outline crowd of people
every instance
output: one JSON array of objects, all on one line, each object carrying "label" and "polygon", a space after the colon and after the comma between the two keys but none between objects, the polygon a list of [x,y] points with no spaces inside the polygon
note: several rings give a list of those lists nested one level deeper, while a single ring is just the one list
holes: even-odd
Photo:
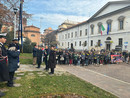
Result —
[{"label": "crowd of people", "polygon": [[[128,53],[128,51],[119,52],[115,51],[105,51],[107,50],[96,51],[93,49],[89,51],[85,50],[86,51],[74,51],[73,49],[67,50],[69,49],[61,50],[63,49],[58,49],[54,46],[51,46],[49,49],[48,46],[45,46],[45,48],[38,46],[37,48],[36,44],[33,49],[33,65],[37,65],[36,69],[41,67],[41,64],[44,60],[46,67],[45,65],[45,70],[47,71],[52,70],[48,73],[50,74],[54,74],[54,70],[56,66],[56,64],[63,65],[63,64],[68,65],[77,65],[82,66],[95,65],[102,65],[114,63],[120,62],[124,62],[129,63],[130,59],[130,53]],[[5,41],[6,43],[6,35],[2,34],[0,34],[0,82],[8,81],[7,82],[7,86],[9,87],[13,87],[14,85],[13,81],[15,72],[19,67],[19,58],[20,52],[17,39],[13,39],[11,45],[10,43],[7,50],[4,46]],[[6,95],[2,92],[0,92],[0,97]]]},{"label": "crowd of people", "polygon": [[[129,63],[130,52],[129,54],[128,51],[119,52],[115,51],[105,51],[107,50],[96,51],[92,49],[91,51],[78,51],[80,52],[76,51],[72,51],[57,49],[56,52],[56,58],[57,64],[65,64],[70,65],[74,64],[72,65],[77,65],[86,66],[94,64],[95,65],[102,65],[114,63],[123,62]],[[112,57],[113,55],[113,59]]]},{"label": "crowd of people", "polygon": [[[64,49],[57,49],[56,46],[53,50],[55,54],[55,57],[53,59],[55,58],[56,59],[55,63],[60,65],[64,64],[65,65],[79,65],[83,66],[94,65],[103,65],[116,63],[123,62],[129,63],[130,59],[129,60],[130,56],[130,52],[129,54],[128,51],[122,51],[124,52],[118,51],[113,51],[115,50],[109,51],[107,51],[103,49],[99,51],[95,51],[95,49],[91,49],[90,51],[84,50],[86,51],[73,51],[70,49],[71,50],[66,49],[62,50]],[[50,50],[47,45],[46,47],[45,45],[45,49],[41,48],[37,49],[34,47],[33,52],[33,63],[35,66],[36,62],[37,62],[38,66],[37,68],[40,68],[40,65],[42,61],[44,61],[46,66],[45,70],[49,70],[49,64],[51,60],[49,60],[50,54]],[[40,63],[38,63],[39,62],[40,60]]]},{"label": "crowd of people", "polygon": [[47,46],[46,45],[44,50],[41,46],[36,47],[38,46],[35,45],[33,49],[33,65],[37,65],[35,64],[39,65],[35,68],[40,68],[41,67],[41,63],[44,61],[46,66],[45,69],[47,71],[48,71],[50,67],[51,71],[49,74],[54,74],[54,69],[56,66],[56,55],[55,46],[52,45],[51,48],[47,48],[49,47]]}]

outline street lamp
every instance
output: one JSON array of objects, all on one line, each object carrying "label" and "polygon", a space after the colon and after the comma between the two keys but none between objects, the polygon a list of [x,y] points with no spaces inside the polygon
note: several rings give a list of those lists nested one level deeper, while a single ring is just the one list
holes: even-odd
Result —
[{"label": "street lamp", "polygon": [[17,8],[13,8],[15,16],[14,14],[14,40],[16,37],[16,14],[18,9]]}]

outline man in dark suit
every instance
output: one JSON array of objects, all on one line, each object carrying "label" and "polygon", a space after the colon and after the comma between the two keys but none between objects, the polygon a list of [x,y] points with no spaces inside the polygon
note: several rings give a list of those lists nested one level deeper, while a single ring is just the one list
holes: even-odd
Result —
[{"label": "man in dark suit", "polygon": [[33,65],[36,65],[37,57],[37,50],[38,50],[36,45],[34,45],[33,50]]},{"label": "man in dark suit", "polygon": [[51,50],[49,54],[49,59],[48,63],[49,67],[51,70],[52,71],[48,74],[54,74],[54,69],[56,66],[56,52],[54,50],[54,46],[51,46]]},{"label": "man in dark suit", "polygon": [[46,64],[45,70],[48,71],[49,69],[48,64],[49,54],[49,50],[47,44],[45,47],[44,56],[45,66]]},{"label": "man in dark suit", "polygon": [[[6,49],[3,44],[6,42],[6,34],[0,34],[0,82],[8,81],[9,79],[9,73],[7,65],[7,53]],[[0,93],[0,97],[4,96],[5,94],[1,92]]]}]

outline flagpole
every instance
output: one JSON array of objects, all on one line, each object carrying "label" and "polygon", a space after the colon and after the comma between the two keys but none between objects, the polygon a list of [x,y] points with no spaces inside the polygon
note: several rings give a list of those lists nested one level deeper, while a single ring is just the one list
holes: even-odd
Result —
[{"label": "flagpole", "polygon": [[21,20],[20,18],[21,23],[20,21],[21,25],[21,50],[23,54],[23,42],[22,31],[23,31],[22,26],[22,14],[23,4],[23,0],[20,0],[20,9],[21,7],[20,11],[21,9],[20,13],[21,11],[20,16]]}]

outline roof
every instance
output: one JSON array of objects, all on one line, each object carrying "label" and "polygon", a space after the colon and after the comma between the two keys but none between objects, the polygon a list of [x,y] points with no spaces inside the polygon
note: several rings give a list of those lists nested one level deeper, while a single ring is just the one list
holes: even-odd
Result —
[{"label": "roof", "polygon": [[25,26],[25,28],[31,27],[41,29],[35,26],[31,25],[32,26]]},{"label": "roof", "polygon": [[126,3],[130,4],[130,1],[126,0],[122,1],[111,1],[106,4],[99,10],[88,20],[90,20],[96,16],[101,12],[108,6],[111,4],[119,4]]},{"label": "roof", "polygon": [[85,24],[87,21],[88,20],[84,21],[80,23],[73,26],[67,28],[61,31],[60,32],[73,28],[78,26],[81,25]]},{"label": "roof", "polygon": [[[68,28],[58,32],[61,32],[66,30],[69,30],[69,29],[82,25],[92,20],[95,16],[97,16],[100,12],[102,12],[106,7],[109,6],[110,4],[122,4],[122,3],[126,3],[126,4],[128,3],[128,4],[130,4],[130,1],[126,0],[125,1],[111,1],[106,4],[99,10],[94,15],[87,20],[83,22],[80,23]],[[125,7],[124,9],[129,8],[130,6]],[[113,12],[117,12],[117,11],[119,12],[120,11],[120,9],[116,11]],[[103,16],[105,16],[104,14]],[[122,8],[123,9],[123,8]],[[112,12],[111,12],[112,13]],[[109,13],[108,13],[109,14]]]}]

